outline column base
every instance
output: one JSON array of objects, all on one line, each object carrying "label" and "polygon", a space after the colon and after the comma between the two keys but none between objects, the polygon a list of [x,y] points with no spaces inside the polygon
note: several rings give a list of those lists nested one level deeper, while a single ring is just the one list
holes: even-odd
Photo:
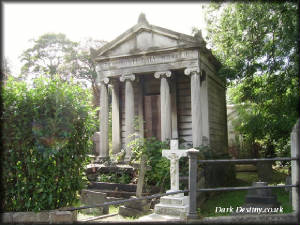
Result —
[{"label": "column base", "polygon": [[106,163],[110,163],[110,158],[109,157],[97,156],[95,162],[102,164]]}]

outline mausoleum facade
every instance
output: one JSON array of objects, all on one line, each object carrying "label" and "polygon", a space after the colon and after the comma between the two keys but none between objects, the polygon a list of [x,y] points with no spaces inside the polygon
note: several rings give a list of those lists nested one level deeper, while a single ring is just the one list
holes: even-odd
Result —
[{"label": "mausoleum facade", "polygon": [[[165,141],[172,139],[178,139],[180,144],[186,148],[209,145],[216,154],[227,154],[227,125],[226,112],[225,85],[216,74],[221,65],[206,46],[205,42],[200,32],[192,36],[180,33],[154,25],[149,24],[144,14],[140,14],[137,24],[113,40],[97,50],[91,49],[91,57],[96,62],[98,79],[100,90],[100,140],[98,149],[99,159],[105,159],[109,157],[109,146],[108,141],[110,100],[111,98],[112,132],[112,153],[116,154],[125,149],[125,161],[130,161],[131,155],[131,149],[126,145],[134,138],[139,137],[143,138],[152,137]],[[109,88],[111,88],[111,96],[109,96]]]}]

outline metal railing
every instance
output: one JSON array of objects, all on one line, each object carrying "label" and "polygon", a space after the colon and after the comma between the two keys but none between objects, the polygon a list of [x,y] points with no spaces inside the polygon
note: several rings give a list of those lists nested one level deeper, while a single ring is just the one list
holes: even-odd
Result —
[{"label": "metal railing", "polygon": [[[189,164],[195,166],[190,166],[189,171],[189,191],[190,189],[189,198],[189,211],[187,217],[191,219],[195,219],[198,218],[197,212],[196,201],[197,192],[223,191],[251,190],[256,189],[265,189],[282,188],[286,188],[288,187],[293,188],[297,188],[296,195],[293,199],[299,199],[298,188],[299,190],[299,175],[295,175],[299,169],[299,157],[270,158],[250,159],[230,159],[208,160],[197,160],[197,152],[189,153],[188,151]],[[222,163],[220,164],[229,163],[250,162],[273,161],[291,161],[293,160],[298,161],[298,166],[292,169],[292,175],[297,178],[295,184],[287,185],[283,185],[261,186],[256,186],[234,187],[229,187],[207,188],[203,188],[197,189],[197,175],[198,163],[207,164]],[[295,207],[294,206],[297,204],[293,204],[293,207],[296,213],[299,213],[299,206]]]}]

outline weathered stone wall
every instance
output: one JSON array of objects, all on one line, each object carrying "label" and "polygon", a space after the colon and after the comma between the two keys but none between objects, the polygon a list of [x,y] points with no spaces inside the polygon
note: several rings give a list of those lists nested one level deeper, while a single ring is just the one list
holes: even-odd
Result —
[{"label": "weathered stone wall", "polygon": [[41,224],[39,223],[58,224],[69,223],[73,223],[77,221],[77,215],[76,211],[70,212],[72,211],[62,211],[55,210],[34,213],[36,212],[9,212],[1,213],[0,216],[1,220],[0,222],[3,223],[36,223]]},{"label": "weathered stone wall", "polygon": [[227,149],[228,145],[227,138],[227,118],[226,107],[225,88],[220,84],[211,77],[213,76],[208,76],[208,102],[209,132],[210,146],[213,152],[217,154],[217,155],[221,154],[228,153]]}]

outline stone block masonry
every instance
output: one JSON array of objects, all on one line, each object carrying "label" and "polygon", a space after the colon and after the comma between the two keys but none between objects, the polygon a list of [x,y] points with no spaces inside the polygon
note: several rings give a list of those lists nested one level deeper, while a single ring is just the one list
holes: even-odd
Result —
[{"label": "stone block masonry", "polygon": [[72,211],[65,211],[51,210],[53,211],[34,212],[9,212],[1,213],[0,216],[1,220],[0,221],[1,225],[3,223],[15,224],[14,223],[35,223],[42,224],[40,223],[55,224],[69,224],[73,223],[77,221],[77,213],[76,211],[70,212]]}]

